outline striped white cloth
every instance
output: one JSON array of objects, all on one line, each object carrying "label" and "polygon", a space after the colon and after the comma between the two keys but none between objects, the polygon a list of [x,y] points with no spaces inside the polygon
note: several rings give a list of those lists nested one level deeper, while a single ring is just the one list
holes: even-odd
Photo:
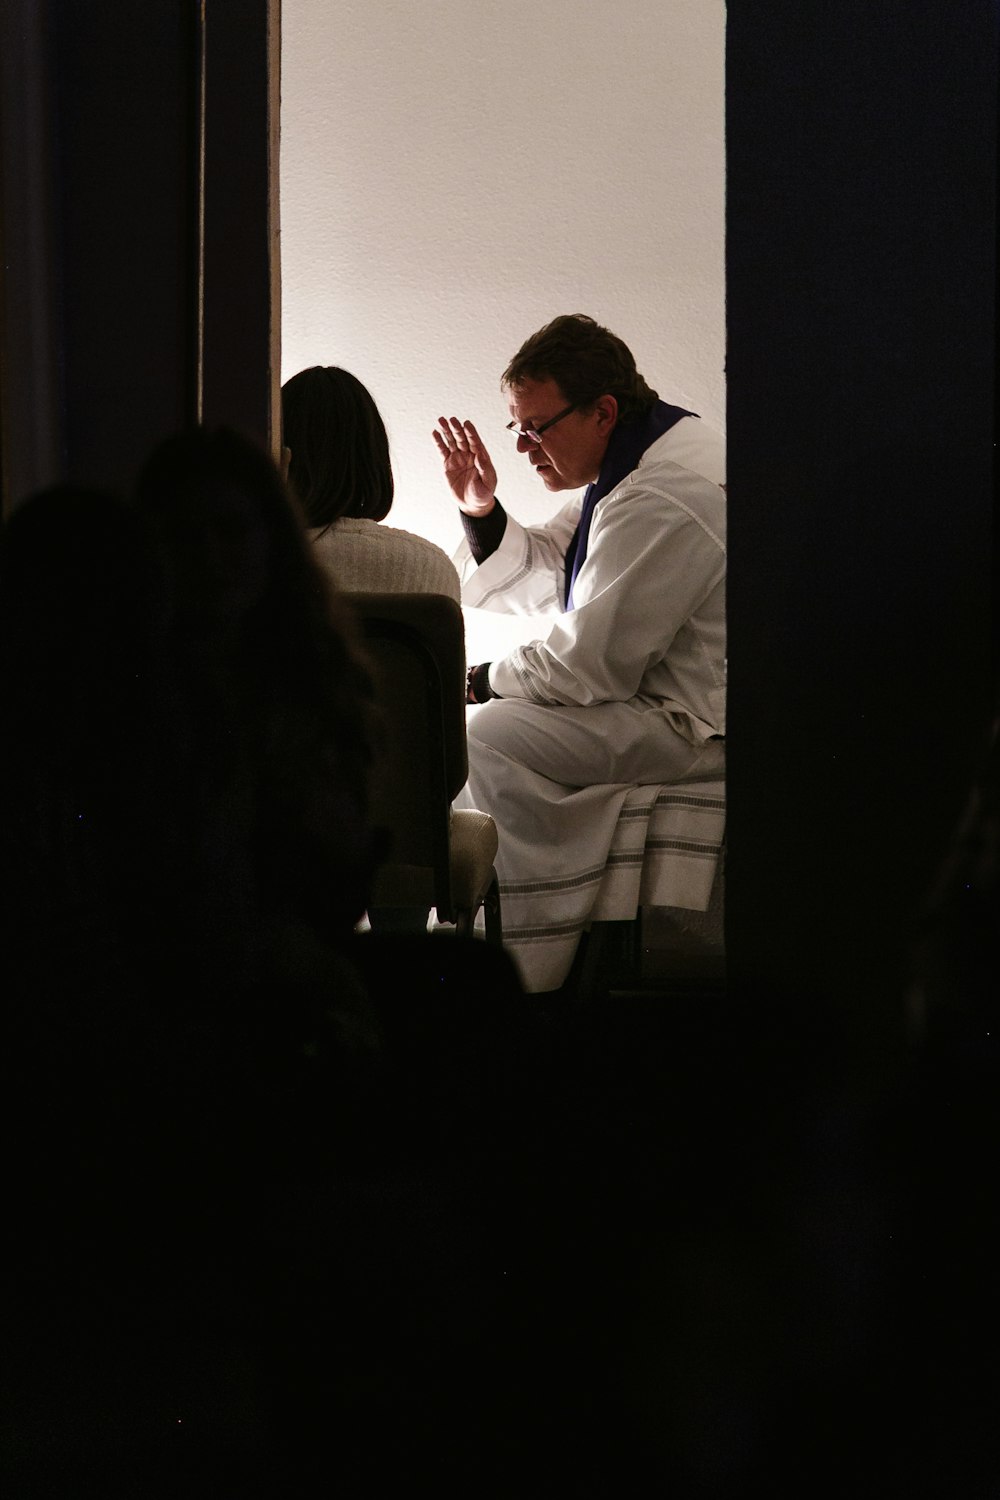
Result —
[{"label": "striped white cloth", "polygon": [[717,780],[671,787],[634,787],[627,793],[588,920],[630,920],[640,906],[669,906],[704,912],[709,904],[725,830],[725,785]]},{"label": "striped white cloth", "polygon": [[619,809],[605,857],[600,864],[577,868],[573,862],[562,862],[558,874],[522,882],[500,882],[504,944],[514,959],[529,993],[558,988],[568,974],[582,933],[592,921],[631,920],[642,905],[705,911],[709,905],[725,831],[725,784],[718,779],[670,786],[639,786],[620,789]]}]

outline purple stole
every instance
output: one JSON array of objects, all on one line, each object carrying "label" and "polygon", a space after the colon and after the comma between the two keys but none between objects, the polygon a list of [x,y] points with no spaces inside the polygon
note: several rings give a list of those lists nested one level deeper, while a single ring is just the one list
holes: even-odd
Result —
[{"label": "purple stole", "polygon": [[698,415],[658,400],[648,415],[619,423],[613,431],[596,481],[589,485],[585,493],[579,523],[566,551],[564,610],[573,609],[573,585],[586,557],[592,519],[596,505],[636,468],[642,456],[651,445],[684,417]]}]

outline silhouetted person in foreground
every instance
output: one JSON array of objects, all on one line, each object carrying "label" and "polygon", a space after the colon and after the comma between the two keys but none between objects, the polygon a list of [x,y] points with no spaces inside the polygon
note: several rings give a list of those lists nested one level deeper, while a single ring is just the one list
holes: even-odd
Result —
[{"label": "silhouetted person in foreground", "polygon": [[207,838],[216,839],[228,858],[239,840],[244,844],[249,907],[302,925],[325,942],[342,943],[364,910],[378,849],[367,823],[366,770],[371,750],[370,685],[351,638],[351,625],[310,554],[302,526],[274,466],[265,454],[234,433],[199,431],[169,439],[151,456],[138,479],[137,500],[164,548],[173,596],[179,659],[204,769],[201,809]]},{"label": "silhouetted person in foreground", "polygon": [[113,496],[67,487],[49,491],[22,505],[4,529],[0,543],[0,667],[6,722],[2,743],[4,812],[3,895],[8,977],[18,975],[41,996],[68,983],[78,990],[105,983],[121,989],[135,982],[150,950],[169,963],[168,932],[176,932],[188,874],[183,865],[184,832],[179,822],[183,798],[185,738],[180,702],[170,670],[169,605],[160,559],[137,516]]},{"label": "silhouetted person in foreground", "polygon": [[322,1476],[363,1457],[387,1423],[430,1458],[457,1403],[481,1407],[458,1371],[484,1367],[503,1282],[483,1205],[494,1196],[489,1158],[509,1149],[496,1109],[514,1104],[507,1003],[518,991],[502,955],[445,939],[359,946],[350,934],[376,852],[364,813],[369,734],[364,675],[268,459],[227,434],[196,434],[164,444],[143,474],[141,509],[72,490],[26,503],[3,534],[0,648],[5,693],[17,716],[4,742],[6,952],[17,982],[5,992],[10,1291],[5,1317],[9,1471],[18,1495],[47,1494],[67,1476],[86,1493],[195,1493],[211,1473],[243,1493],[308,1450]]},{"label": "silhouetted person in foreground", "polygon": [[8,716],[2,748],[5,1077],[9,1292],[4,1311],[9,1451],[17,1493],[50,1493],[62,1474],[106,1493],[110,1481],[170,1494],[171,1477],[220,1458],[242,1474],[268,1439],[267,1347],[316,1290],[299,1257],[336,1275],[330,1206],[315,1221],[311,1202],[361,1165],[351,1151],[379,1041],[367,997],[351,963],[338,951],[363,905],[372,855],[364,808],[364,676],[314,574],[276,473],[247,444],[198,436],[167,446],[149,473],[159,526],[112,497],[64,488],[24,503],[0,541],[0,671]]}]

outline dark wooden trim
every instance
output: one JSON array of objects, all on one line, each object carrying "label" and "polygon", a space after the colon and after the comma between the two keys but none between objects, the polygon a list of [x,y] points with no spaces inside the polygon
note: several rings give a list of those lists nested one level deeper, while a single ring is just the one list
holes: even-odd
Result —
[{"label": "dark wooden trim", "polygon": [[983,752],[995,684],[990,623],[994,440],[997,88],[997,11],[985,0],[956,7],[938,0],[891,8],[853,0],[823,9],[788,0],[729,0],[727,45],[727,261],[729,508],[729,641],[727,949],[731,974],[768,986],[897,1004],[920,907]]},{"label": "dark wooden trim", "polygon": [[278,231],[278,110],[280,83],[280,0],[246,0],[237,6],[208,0],[206,34],[204,418],[207,425],[225,423],[249,434],[276,453],[278,440],[278,394],[280,386],[280,265]]}]

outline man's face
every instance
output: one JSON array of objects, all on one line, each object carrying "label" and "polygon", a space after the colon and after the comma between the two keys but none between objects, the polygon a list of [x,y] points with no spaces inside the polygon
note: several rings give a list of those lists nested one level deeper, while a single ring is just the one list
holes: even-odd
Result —
[{"label": "man's face", "polygon": [[[538,444],[523,436],[517,438],[518,452],[525,453],[547,488],[552,491],[580,488],[596,480],[617,416],[617,406],[613,397],[599,397],[592,409],[571,411],[543,433]],[[511,419],[523,428],[539,428],[563,411],[571,403],[553,379],[536,380],[526,379],[508,391]]]}]

